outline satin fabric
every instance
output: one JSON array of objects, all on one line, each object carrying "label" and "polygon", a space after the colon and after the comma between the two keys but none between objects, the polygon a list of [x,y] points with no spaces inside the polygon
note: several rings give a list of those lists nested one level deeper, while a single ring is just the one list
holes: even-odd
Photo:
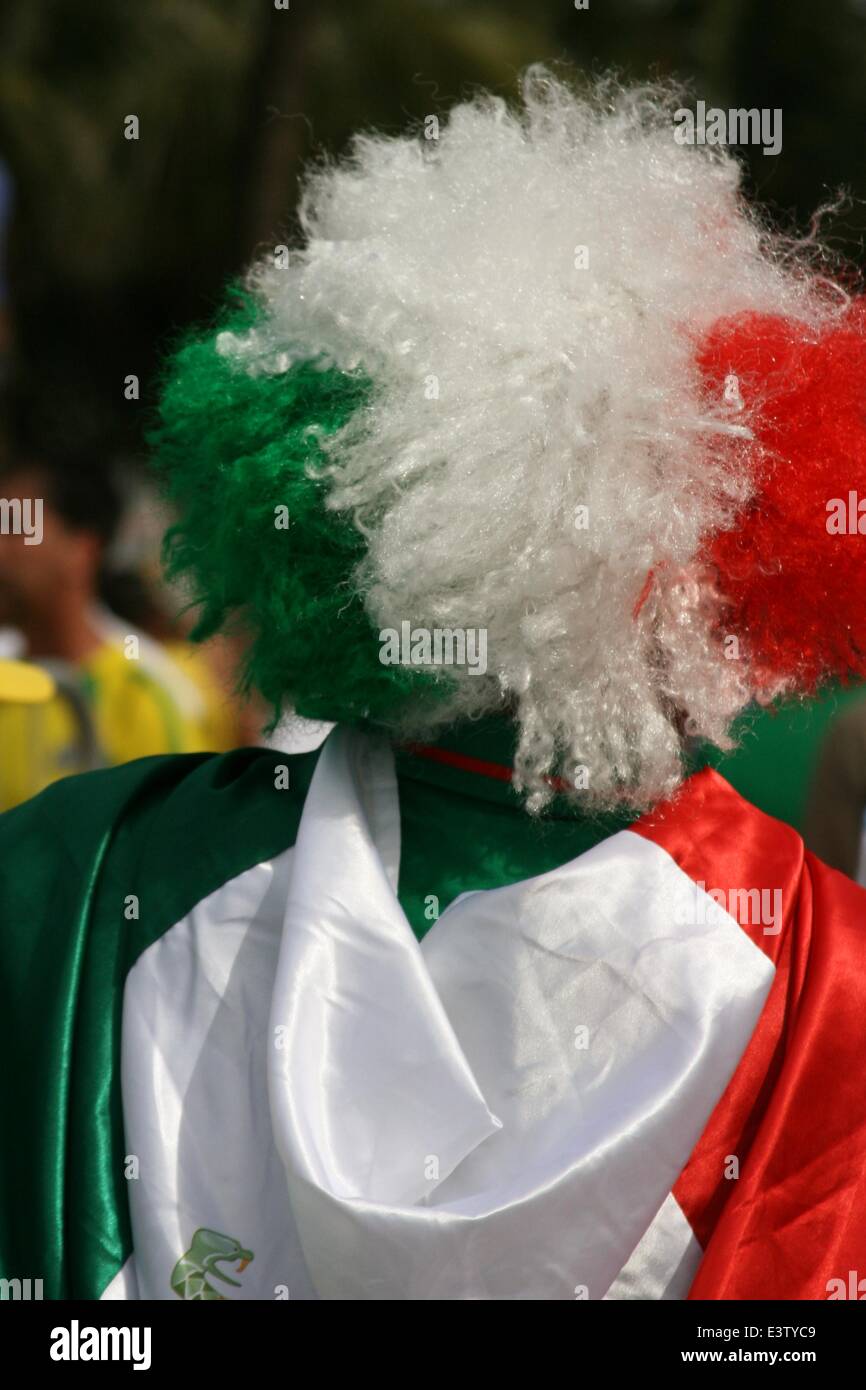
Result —
[{"label": "satin fabric", "polygon": [[[634,827],[667,851],[691,878],[725,890],[734,885],[781,890],[782,931],[772,935],[744,917],[740,928],[776,963],[776,973],[767,1004],[741,1062],[673,1191],[706,1252],[689,1295],[693,1299],[826,1299],[866,1277],[866,1084],[863,1073],[866,1050],[866,891],[807,852],[795,831],[749,806],[717,773],[705,772],[688,787],[692,816],[681,815],[677,802]],[[737,1159],[738,1177],[727,1177],[731,1155]]]},{"label": "satin fabric", "polygon": [[[293,844],[316,754],[294,757],[251,750],[216,758],[159,758],[61,783],[0,821],[0,1001],[13,1063],[0,1071],[0,1275],[44,1280],[46,1297],[98,1298],[131,1251],[120,1085],[121,996],[129,970],[198,903],[233,876],[273,858]],[[752,809],[720,778],[704,772],[689,780],[679,798],[633,829],[649,837],[695,881],[724,886],[783,885],[786,921],[779,937],[752,939],[777,965],[776,979],[752,1039],[673,1190],[707,1253],[692,1290],[692,1297],[826,1298],[830,1279],[866,1274],[866,1120],[860,1071],[866,1043],[866,984],[863,892],[804,854],[799,837]],[[420,903],[428,886],[421,853],[407,891]],[[291,765],[291,790],[275,793],[276,774],[285,762]],[[431,892],[437,890],[436,829],[431,826]],[[740,1178],[724,1176],[729,1153],[740,1157]],[[400,787],[405,809],[414,805],[414,782]],[[130,893],[140,902],[137,918],[123,912]],[[492,859],[486,882],[502,881]],[[507,808],[495,806],[490,817],[501,821]],[[452,817],[459,817],[461,797],[454,796]]]},{"label": "satin fabric", "polygon": [[[136,1295],[129,1294],[130,1278],[102,1296],[135,1296],[145,1299],[175,1299],[171,1272],[194,1244],[196,1231],[211,1230],[254,1256],[238,1278],[230,1263],[218,1266],[208,1295],[273,1300],[283,1291],[293,1301],[315,1298],[292,1215],[284,1170],[274,1143],[267,1089],[268,1057],[275,1040],[267,1025],[294,851],[289,849],[222,884],[144,952],[128,975],[124,996],[121,1075],[127,1152],[136,1156],[137,1174],[128,1185],[133,1238]],[[222,1273],[236,1280],[234,1287],[221,1282]],[[306,1064],[314,1074],[317,1059],[311,1055]]]},{"label": "satin fabric", "polygon": [[[391,753],[373,739],[337,729],[321,754],[299,829],[270,1019],[271,1032],[285,1043],[271,1050],[270,1109],[308,1268],[320,1297],[344,1299],[556,1299],[604,1296],[660,1210],[755,1028],[774,971],[770,963],[726,913],[702,927],[677,925],[677,904],[694,886],[664,853],[627,830],[555,871],[518,884],[459,897],[418,946],[396,897],[394,839],[399,809]],[[575,1046],[583,1027],[590,1045]]]},{"label": "satin fabric", "polygon": [[245,750],[227,755],[157,757],[63,781],[0,818],[0,1008],[7,1045],[7,1064],[0,1069],[0,1278],[42,1278],[44,1298],[97,1299],[132,1251],[121,1090],[121,1024],[124,983],[135,961],[195,904],[227,879],[292,845],[316,755],[292,757],[292,791],[276,794],[274,788],[286,755],[260,750]]}]

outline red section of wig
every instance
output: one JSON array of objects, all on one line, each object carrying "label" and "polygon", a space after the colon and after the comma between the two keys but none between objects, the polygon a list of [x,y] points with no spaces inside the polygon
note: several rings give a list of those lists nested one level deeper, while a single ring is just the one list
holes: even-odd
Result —
[{"label": "red section of wig", "polygon": [[[702,344],[697,359],[714,402],[721,403],[726,378],[735,374],[745,409],[739,418],[752,429],[755,443],[730,445],[750,452],[755,492],[734,528],[709,539],[703,555],[717,568],[720,589],[730,603],[723,620],[724,632],[738,634],[758,685],[772,692],[782,680],[810,693],[827,676],[866,675],[866,300],[858,300],[823,333],[796,321],[753,313],[718,322]],[[854,530],[835,535],[828,526],[834,501],[842,502],[847,516],[852,492]],[[862,534],[856,528],[859,499],[863,499]]]}]

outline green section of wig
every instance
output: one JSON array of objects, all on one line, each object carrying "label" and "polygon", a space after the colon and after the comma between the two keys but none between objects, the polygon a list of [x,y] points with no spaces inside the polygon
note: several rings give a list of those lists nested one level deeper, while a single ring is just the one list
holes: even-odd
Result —
[{"label": "green section of wig", "polygon": [[[240,688],[256,687],[274,708],[274,722],[287,706],[310,718],[394,726],[407,706],[441,698],[449,684],[431,673],[380,664],[378,634],[368,619],[352,575],[364,553],[364,540],[348,516],[325,508],[328,479],[314,476],[327,460],[319,441],[339,430],[372,396],[370,380],[304,359],[280,374],[250,373],[246,367],[215,351],[218,330],[243,336],[255,323],[259,309],[248,294],[234,291],[228,312],[212,332],[187,339],[174,353],[164,375],[158,419],[149,437],[164,490],[179,519],[166,535],[165,556],[168,576],[185,580],[200,611],[192,636],[196,641],[241,627],[250,643]],[[275,524],[280,507],[288,508],[289,527],[282,530]]]}]

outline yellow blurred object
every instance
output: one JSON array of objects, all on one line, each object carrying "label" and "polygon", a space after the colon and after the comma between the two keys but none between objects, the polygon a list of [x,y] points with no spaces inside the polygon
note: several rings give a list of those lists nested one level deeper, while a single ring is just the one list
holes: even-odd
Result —
[{"label": "yellow blurred object", "polygon": [[166,645],[166,651],[179,668],[193,683],[201,699],[200,723],[208,751],[225,751],[243,744],[245,740],[240,718],[237,698],[230,696],[221,685],[203,650],[187,642],[171,642]]},{"label": "yellow blurred object", "polygon": [[[106,642],[78,666],[57,667],[57,681],[51,697],[39,705],[18,700],[0,704],[0,811],[19,804],[61,777],[154,754],[218,751],[216,733],[230,738],[230,727],[217,731],[213,715],[216,698],[207,703],[193,685],[194,700],[181,701],[146,660],[131,659],[116,642]],[[9,667],[23,663],[2,663]]]},{"label": "yellow blurred object", "polygon": [[0,701],[16,704],[40,704],[50,700],[55,691],[55,684],[50,675],[40,668],[29,663],[15,660],[0,660]]}]

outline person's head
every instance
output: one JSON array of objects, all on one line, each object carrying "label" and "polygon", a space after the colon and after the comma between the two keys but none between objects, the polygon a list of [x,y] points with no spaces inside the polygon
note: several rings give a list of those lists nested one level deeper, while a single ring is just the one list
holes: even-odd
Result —
[{"label": "person's head", "polygon": [[119,518],[119,500],[116,486],[106,473],[87,460],[34,455],[9,460],[0,471],[0,623],[14,625],[26,633],[34,623],[42,627],[54,611],[67,611],[72,604],[87,606],[96,598],[101,565]]},{"label": "person's head", "polygon": [[168,543],[173,572],[192,578],[204,637],[240,614],[252,635],[249,678],[278,709],[283,701],[313,718],[355,720],[416,736],[460,717],[507,709],[519,727],[517,776],[536,808],[550,795],[550,776],[582,769],[580,798],[601,807],[624,796],[647,804],[676,786],[686,737],[724,742],[732,716],[748,702],[866,667],[865,538],[830,534],[826,504],[866,481],[866,321],[862,310],[789,244],[768,234],[741,198],[739,165],[726,149],[682,141],[676,92],[600,83],[582,95],[535,69],[524,80],[522,110],[482,95],[419,137],[359,136],[348,158],[312,171],[301,210],[305,247],[263,259],[214,331],[181,347],[167,374],[154,447],[180,520]]}]

